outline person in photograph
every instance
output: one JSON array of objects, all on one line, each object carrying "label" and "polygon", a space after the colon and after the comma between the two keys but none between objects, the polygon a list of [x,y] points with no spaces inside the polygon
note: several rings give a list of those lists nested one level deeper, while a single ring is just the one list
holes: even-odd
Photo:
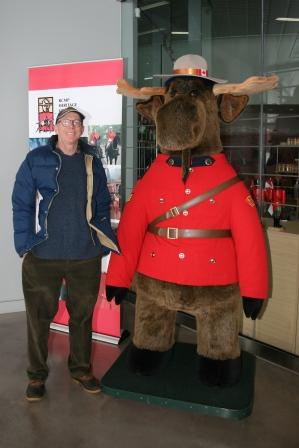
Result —
[{"label": "person in photograph", "polygon": [[96,148],[98,157],[103,158],[103,154],[100,142],[101,142],[101,137],[100,133],[95,129],[97,128],[93,128],[89,135],[89,144],[95,147]]},{"label": "person in photograph", "polygon": [[119,154],[120,144],[120,132],[114,132],[111,126],[111,130],[108,131],[107,136],[107,143],[105,148],[106,158],[107,164],[111,164],[112,165],[114,161],[115,166],[116,165]]},{"label": "person in photograph", "polygon": [[110,199],[105,172],[101,162],[95,153],[96,149],[86,143],[81,137],[84,130],[83,122],[85,117],[80,111],[71,106],[58,112],[55,124],[55,133],[46,145],[36,148],[28,153],[17,173],[12,195],[14,236],[15,247],[18,254],[23,258],[22,273],[23,289],[26,307],[29,363],[27,370],[29,381],[25,397],[29,402],[41,400],[45,394],[45,384],[49,371],[47,363],[50,324],[57,312],[61,286],[64,279],[66,287],[66,305],[69,315],[69,334],[70,348],[68,360],[69,375],[89,393],[100,393],[99,381],[93,375],[91,362],[92,324],[93,311],[98,295],[101,270],[101,257],[111,250],[118,252],[117,242],[110,221]]},{"label": "person in photograph", "polygon": [[107,142],[112,142],[114,139],[116,135],[116,133],[113,128],[114,127],[110,126],[109,127],[106,132],[106,136]]}]

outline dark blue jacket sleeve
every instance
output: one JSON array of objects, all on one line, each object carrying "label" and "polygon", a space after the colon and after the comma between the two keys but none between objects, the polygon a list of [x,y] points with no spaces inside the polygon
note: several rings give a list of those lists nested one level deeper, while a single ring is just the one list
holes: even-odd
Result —
[{"label": "dark blue jacket sleeve", "polygon": [[34,234],[35,228],[35,218],[36,196],[36,189],[29,163],[28,155],[21,165],[17,173],[12,195],[13,217],[14,239],[15,247],[18,254],[22,257],[28,250],[28,243]]}]

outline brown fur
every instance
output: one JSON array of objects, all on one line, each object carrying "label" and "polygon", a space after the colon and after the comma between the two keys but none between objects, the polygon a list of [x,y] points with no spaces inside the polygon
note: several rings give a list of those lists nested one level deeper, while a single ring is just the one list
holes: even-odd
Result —
[{"label": "brown fur", "polygon": [[191,148],[193,155],[204,155],[221,152],[223,148],[220,137],[220,127],[219,118],[227,123],[231,122],[238,117],[245,107],[248,101],[248,96],[241,96],[235,97],[228,94],[222,95],[217,99],[214,95],[211,86],[200,79],[194,78],[175,78],[171,83],[164,97],[164,104],[162,97],[153,97],[146,102],[136,104],[138,112],[150,120],[155,122],[157,130],[157,142],[162,153],[171,153]]},{"label": "brown fur", "polygon": [[240,302],[239,289],[237,285],[217,286],[189,286],[175,284],[153,279],[137,273],[135,280],[137,298],[135,316],[134,344],[139,348],[145,348],[160,351],[165,351],[171,348],[174,343],[175,321],[177,311],[183,311],[195,316],[197,323],[197,336],[198,354],[215,359],[236,358],[240,353],[238,338],[240,314]]},{"label": "brown fur", "polygon": [[221,120],[227,123],[231,123],[237,115],[238,116],[242,112],[248,103],[249,97],[245,95],[240,97],[235,97],[232,95],[227,94],[221,96],[219,107],[219,113]]}]

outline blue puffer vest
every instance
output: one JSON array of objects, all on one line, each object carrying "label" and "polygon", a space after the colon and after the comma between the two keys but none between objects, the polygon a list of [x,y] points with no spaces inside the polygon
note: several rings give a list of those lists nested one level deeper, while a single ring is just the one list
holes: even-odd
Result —
[{"label": "blue puffer vest", "polygon": [[[48,145],[39,147],[29,152],[20,167],[17,173],[12,195],[13,213],[14,239],[16,251],[21,257],[33,247],[51,236],[47,234],[47,218],[53,199],[59,192],[59,185],[57,179],[61,166],[60,156],[54,150],[57,139],[57,136],[52,136]],[[119,249],[115,235],[110,223],[110,194],[107,187],[107,181],[104,169],[100,160],[96,155],[92,147],[80,139],[80,150],[84,153],[87,176],[87,187],[88,197],[86,207],[86,217],[94,236],[99,238],[102,248],[102,253],[107,254],[111,250],[118,253]]]}]

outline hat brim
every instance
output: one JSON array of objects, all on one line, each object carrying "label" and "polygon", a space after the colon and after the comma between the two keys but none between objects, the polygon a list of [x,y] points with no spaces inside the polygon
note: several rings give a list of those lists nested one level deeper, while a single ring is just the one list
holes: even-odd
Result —
[{"label": "hat brim", "polygon": [[161,78],[165,80],[165,82],[169,82],[172,78],[183,77],[197,77],[203,79],[209,80],[215,83],[220,84],[226,83],[229,81],[221,79],[207,76],[203,76],[192,74],[156,74],[158,75],[153,75],[154,78]]},{"label": "hat brim", "polygon": [[73,109],[67,109],[60,111],[56,118],[55,124],[57,124],[59,120],[60,120],[68,114],[71,113],[76,113],[80,118],[82,122],[83,122],[86,117],[85,116],[85,115],[76,109],[75,108]]}]

